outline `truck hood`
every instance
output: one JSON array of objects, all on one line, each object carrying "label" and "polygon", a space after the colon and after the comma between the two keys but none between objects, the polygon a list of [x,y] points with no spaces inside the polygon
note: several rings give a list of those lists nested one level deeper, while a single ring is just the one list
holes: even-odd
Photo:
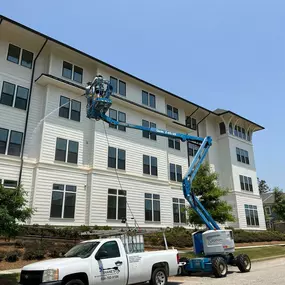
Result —
[{"label": "truck hood", "polygon": [[23,267],[22,270],[44,270],[54,268],[66,267],[66,266],[78,263],[81,259],[82,262],[82,259],[78,257],[71,257],[69,258],[59,258],[41,261],[30,264]]}]

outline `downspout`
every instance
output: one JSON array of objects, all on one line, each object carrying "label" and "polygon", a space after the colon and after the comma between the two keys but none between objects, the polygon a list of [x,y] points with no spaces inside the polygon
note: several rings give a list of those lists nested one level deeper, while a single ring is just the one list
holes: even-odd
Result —
[{"label": "downspout", "polygon": [[28,99],[27,110],[26,115],[24,132],[23,139],[23,146],[21,152],[21,161],[19,174],[18,185],[22,184],[21,183],[22,174],[23,166],[23,162],[24,148],[25,146],[27,129],[29,116],[30,106],[32,90],[33,86],[34,74],[36,62],[38,58],[46,44],[48,40],[47,37],[43,45],[35,58],[33,62],[32,70],[32,74],[30,84]]}]

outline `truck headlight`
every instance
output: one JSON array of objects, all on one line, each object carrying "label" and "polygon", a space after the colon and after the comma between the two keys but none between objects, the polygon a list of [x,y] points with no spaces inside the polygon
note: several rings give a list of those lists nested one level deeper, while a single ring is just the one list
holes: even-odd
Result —
[{"label": "truck headlight", "polygon": [[47,282],[58,281],[59,277],[59,270],[57,269],[46,269],[48,270],[44,270],[42,282],[44,282],[42,283]]}]

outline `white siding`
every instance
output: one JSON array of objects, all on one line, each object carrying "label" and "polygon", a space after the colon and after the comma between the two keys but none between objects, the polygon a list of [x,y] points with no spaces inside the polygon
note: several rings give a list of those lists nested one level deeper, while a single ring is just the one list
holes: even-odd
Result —
[{"label": "white siding", "polygon": [[[87,175],[83,172],[69,171],[63,168],[46,168],[40,167],[37,169],[36,186],[35,184],[36,190],[34,197],[33,207],[37,210],[36,214],[32,217],[32,223],[41,224],[68,225],[72,224],[77,226],[85,224],[86,204],[86,191],[85,186],[87,183]],[[76,195],[75,212],[74,219],[70,219],[50,218],[50,213],[53,183],[60,184],[69,185],[73,185],[77,187]]]},{"label": "white siding", "polygon": [[[126,99],[136,104],[113,98],[112,108],[126,113],[127,122],[142,126],[142,120],[154,122],[158,128],[176,132],[197,135],[197,132],[180,125],[174,124],[172,120],[142,105],[142,90],[156,95],[156,111],[167,115],[166,104],[170,105],[179,109],[179,123],[184,125],[186,116],[192,114],[196,107],[128,76],[102,64],[52,42],[48,42],[37,60],[34,76],[34,80],[40,79],[33,84],[23,164],[22,183],[28,194],[29,204],[37,209],[30,223],[65,225],[79,225],[83,224],[98,225],[117,225],[122,226],[120,222],[106,220],[107,210],[107,192],[109,187],[120,188],[114,168],[108,168],[108,145],[126,150],[126,171],[118,170],[123,189],[127,191],[129,205],[140,226],[150,227],[173,226],[172,198],[184,198],[180,183],[169,181],[169,163],[182,165],[182,174],[186,173],[188,166],[187,145],[184,141],[180,143],[181,150],[168,148],[168,138],[158,136],[156,141],[142,137],[142,130],[128,129],[124,132],[110,128],[105,122],[86,119],[86,101],[82,90],[68,85],[55,79],[41,77],[42,74],[48,74],[71,83],[84,86],[88,81],[92,81],[95,75],[100,74],[108,79],[112,76],[126,83]],[[209,134],[214,141],[207,158],[213,169],[218,172],[220,185],[231,190],[230,196],[224,197],[233,207],[234,213],[240,219],[233,225],[245,228],[244,203],[258,206],[260,218],[260,228],[264,229],[264,217],[258,191],[253,148],[252,144],[229,135],[220,135],[217,117],[211,114],[199,126],[199,136],[204,137]],[[32,70],[11,62],[7,61],[8,44],[12,43],[33,52],[35,58],[44,43],[45,39],[3,21],[0,27],[0,91],[4,80],[30,89]],[[77,185],[75,219],[50,219],[50,208],[53,183],[72,184]],[[25,127],[26,111],[0,104],[0,127],[23,132]],[[79,142],[78,163],[74,164],[55,161],[55,150],[57,137]],[[144,222],[144,193],[159,194],[161,203],[161,223]],[[79,122],[59,117],[60,95],[81,101],[81,118]],[[0,179],[19,180],[20,158],[0,154]],[[62,66],[64,60],[83,69],[83,80],[82,84],[66,78],[62,76]],[[158,177],[143,174],[143,154],[157,157],[158,167]],[[250,193],[240,190],[239,174],[251,177],[254,191]],[[236,158],[236,146],[249,151],[250,165],[238,162]],[[207,116],[207,112],[199,109],[194,116],[198,122]],[[127,218],[132,222],[129,209]]]}]

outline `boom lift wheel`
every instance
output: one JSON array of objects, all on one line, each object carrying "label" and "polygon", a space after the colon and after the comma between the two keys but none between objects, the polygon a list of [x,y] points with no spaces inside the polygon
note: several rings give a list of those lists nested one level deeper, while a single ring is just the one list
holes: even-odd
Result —
[{"label": "boom lift wheel", "polygon": [[228,266],[224,258],[223,258],[219,256],[218,257],[214,257],[212,260],[212,270],[214,275],[218,278],[225,277],[227,276]]},{"label": "boom lift wheel", "polygon": [[243,272],[249,272],[251,269],[251,261],[248,255],[244,254],[241,254],[236,257],[236,264],[240,271]]}]

